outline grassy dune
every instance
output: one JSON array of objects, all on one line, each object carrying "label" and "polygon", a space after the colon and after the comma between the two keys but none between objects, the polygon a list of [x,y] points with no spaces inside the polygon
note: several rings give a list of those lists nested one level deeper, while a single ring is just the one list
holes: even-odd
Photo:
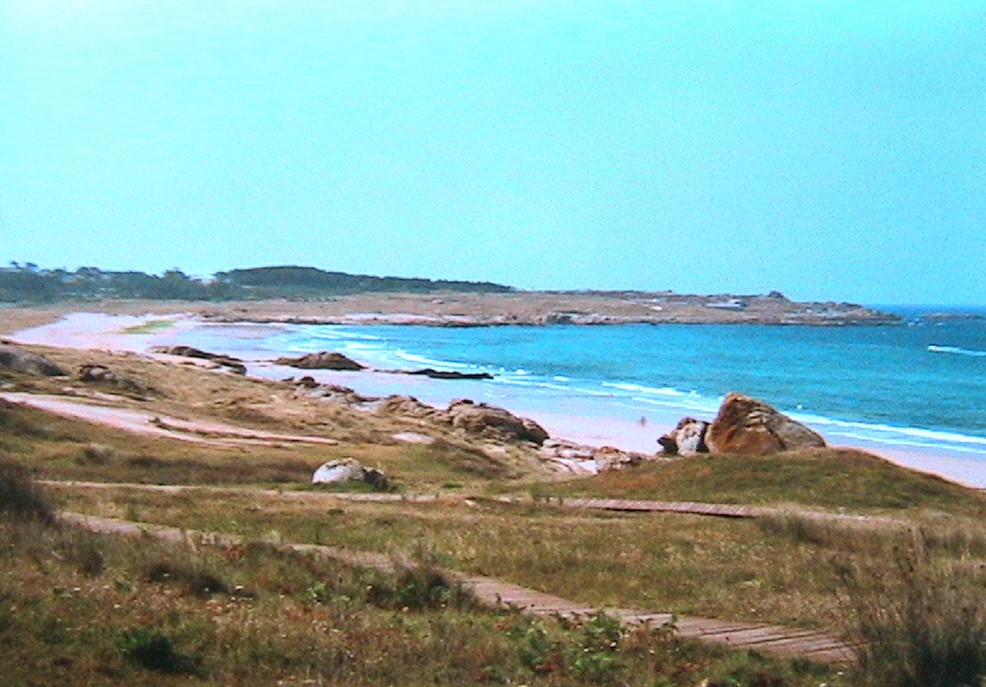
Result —
[{"label": "grassy dune", "polygon": [[538,492],[545,495],[693,501],[765,505],[792,504],[829,509],[843,509],[862,512],[913,512],[917,510],[934,510],[986,519],[986,495],[934,476],[903,469],[877,456],[851,449],[813,449],[768,456],[699,455],[661,464],[644,464],[626,471],[605,473],[589,480],[577,480],[538,488]]}]

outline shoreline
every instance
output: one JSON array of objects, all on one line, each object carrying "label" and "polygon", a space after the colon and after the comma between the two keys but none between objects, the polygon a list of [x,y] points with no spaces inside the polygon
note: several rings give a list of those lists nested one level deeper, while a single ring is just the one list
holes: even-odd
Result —
[{"label": "shoreline", "polygon": [[[597,447],[607,445],[630,451],[652,454],[657,452],[656,438],[676,424],[683,414],[702,414],[669,406],[649,408],[645,416],[628,408],[606,414],[589,413],[573,399],[556,398],[557,407],[545,408],[520,390],[473,381],[446,382],[420,377],[376,371],[346,372],[298,369],[275,365],[262,356],[245,357],[249,375],[270,380],[312,375],[318,382],[348,386],[363,395],[384,396],[392,394],[411,395],[430,405],[445,406],[453,399],[465,397],[506,408],[513,412],[530,417],[544,426],[553,437]],[[153,346],[181,343],[198,345],[191,332],[203,324],[217,324],[186,311],[180,313],[118,314],[74,312],[47,324],[14,332],[5,337],[19,343],[59,348],[94,349],[115,352],[128,351],[148,355]],[[816,427],[833,446],[859,449],[875,454],[900,466],[934,475],[977,489],[986,488],[986,463],[975,457],[941,447],[930,449],[889,444],[863,439],[832,441],[831,432]],[[259,325],[258,336],[273,324],[255,323]],[[217,352],[243,354],[250,350]]]}]

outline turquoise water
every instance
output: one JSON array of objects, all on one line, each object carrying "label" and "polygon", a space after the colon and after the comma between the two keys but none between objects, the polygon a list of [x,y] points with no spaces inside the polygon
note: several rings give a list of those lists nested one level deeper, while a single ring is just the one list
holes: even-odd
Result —
[{"label": "turquoise water", "polygon": [[986,319],[927,319],[916,309],[898,311],[907,318],[907,325],[875,327],[828,327],[732,325],[663,325],[442,328],[415,326],[308,326],[249,327],[249,341],[235,342],[236,328],[215,329],[215,341],[198,340],[214,350],[267,355],[335,349],[378,369],[414,369],[429,366],[443,369],[492,372],[496,379],[486,382],[439,382],[447,397],[485,395],[485,399],[510,398],[524,407],[593,417],[646,415],[654,411],[712,417],[724,394],[736,390],[762,399],[821,430],[829,438],[857,439],[904,447],[926,447],[986,456]]}]

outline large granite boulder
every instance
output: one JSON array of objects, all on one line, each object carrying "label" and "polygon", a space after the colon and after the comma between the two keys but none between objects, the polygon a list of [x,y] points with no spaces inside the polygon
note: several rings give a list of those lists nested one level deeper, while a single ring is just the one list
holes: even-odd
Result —
[{"label": "large granite boulder", "polygon": [[300,369],[318,369],[340,371],[359,371],[365,369],[365,366],[339,353],[322,351],[320,352],[307,354],[296,358],[282,357],[275,360],[274,364],[285,365]]},{"label": "large granite boulder", "polygon": [[448,408],[452,426],[476,434],[485,434],[510,440],[528,441],[540,445],[549,438],[548,432],[533,420],[517,416],[502,408],[465,399],[453,401]]},{"label": "large granite boulder", "polygon": [[705,442],[710,452],[747,455],[761,455],[787,450],[826,446],[825,439],[804,425],[779,412],[761,401],[736,393],[731,393],[724,400],[716,417],[705,434]]},{"label": "large granite boulder", "polygon": [[143,395],[151,391],[148,387],[130,378],[118,374],[106,366],[99,364],[88,363],[80,366],[75,377],[82,382],[113,386],[126,392]]},{"label": "large granite boulder", "polygon": [[0,343],[0,366],[13,371],[38,376],[68,376],[68,372],[44,356],[28,352],[16,346]]},{"label": "large granite boulder", "polygon": [[682,418],[675,428],[664,435],[657,440],[666,454],[688,456],[710,452],[704,440],[710,423],[690,417]]},{"label": "large granite boulder", "polygon": [[343,484],[353,482],[363,482],[378,490],[387,490],[391,487],[389,481],[381,471],[373,468],[366,468],[353,458],[347,458],[341,460],[326,462],[313,472],[312,483],[322,485]]}]

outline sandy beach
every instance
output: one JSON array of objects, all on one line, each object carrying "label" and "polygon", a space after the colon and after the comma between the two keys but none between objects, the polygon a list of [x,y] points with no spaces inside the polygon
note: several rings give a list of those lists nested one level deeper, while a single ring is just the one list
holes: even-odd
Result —
[{"label": "sandy beach", "polygon": [[[529,402],[522,393],[505,393],[503,389],[475,381],[447,383],[426,378],[370,371],[348,372],[315,370],[305,372],[321,383],[345,385],[364,395],[379,396],[398,394],[414,396],[427,403],[443,407],[456,398],[467,398],[505,407],[516,413],[531,417],[544,426],[553,437],[593,446],[615,446],[624,450],[651,454],[657,450],[656,439],[682,416],[674,409],[656,409],[643,417],[627,411],[618,411],[602,416],[585,417],[577,406],[545,409]],[[192,333],[201,320],[189,311],[144,313],[50,312],[45,324],[8,333],[7,338],[22,344],[119,352],[126,351],[148,355],[154,346],[182,343],[196,345]],[[976,488],[986,488],[985,456],[922,448],[913,450],[860,440],[839,443],[874,453],[902,466],[932,474]],[[299,371],[289,367],[276,365],[256,355],[249,357],[249,352],[237,351],[245,354],[250,376],[272,379],[282,379],[299,376]],[[22,318],[33,324],[38,319]]]}]

